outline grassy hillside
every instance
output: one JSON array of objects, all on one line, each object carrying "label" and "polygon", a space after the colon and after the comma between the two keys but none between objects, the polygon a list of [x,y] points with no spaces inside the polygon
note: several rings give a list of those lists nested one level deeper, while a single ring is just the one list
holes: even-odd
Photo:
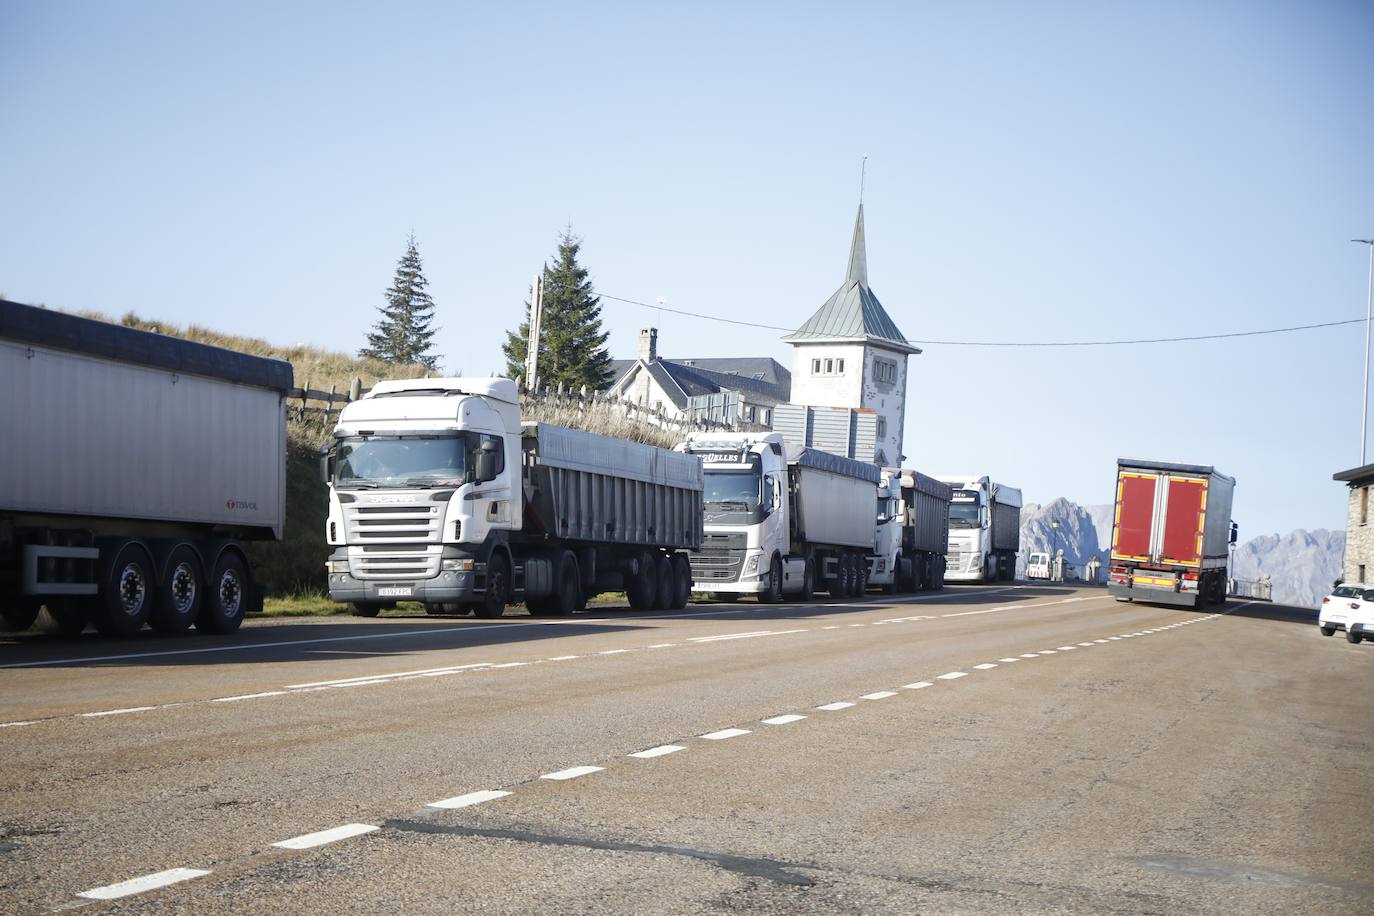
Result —
[{"label": "grassy hillside", "polygon": [[[291,412],[288,417],[286,520],[283,541],[248,544],[257,575],[272,596],[325,592],[326,588],[324,565],[330,550],[323,541],[328,506],[325,488],[318,478],[318,449],[329,440],[333,424],[317,414],[302,420]],[[361,378],[365,389],[384,378],[417,378],[426,374],[423,365],[398,366],[307,346],[282,347],[259,338],[237,337],[194,325],[182,327],[129,314],[117,320],[93,312],[83,316],[255,355],[285,360],[293,365],[296,387],[347,392],[353,378]],[[631,421],[603,404],[580,409],[572,403],[555,400],[539,403],[526,402],[522,410],[526,419],[559,424],[670,448],[679,437],[649,425]]]}]

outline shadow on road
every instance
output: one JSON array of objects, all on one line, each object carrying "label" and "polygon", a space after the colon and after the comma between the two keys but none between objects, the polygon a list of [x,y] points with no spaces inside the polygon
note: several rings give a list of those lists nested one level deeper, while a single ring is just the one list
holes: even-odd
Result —
[{"label": "shadow on road", "polygon": [[1228,616],[1239,618],[1248,618],[1316,626],[1318,611],[1313,609],[1261,602],[1240,606],[1233,599],[1228,608]]},{"label": "shadow on road", "polygon": [[28,634],[0,637],[0,672],[48,668],[201,666],[312,662],[341,658],[404,656],[440,649],[512,645],[573,636],[600,636],[610,633],[656,629],[655,621],[685,618],[763,623],[889,609],[894,616],[914,615],[967,606],[1067,596],[1080,590],[1072,586],[1006,584],[994,586],[964,586],[910,595],[873,595],[841,602],[819,596],[810,603],[760,604],[750,598],[731,603],[693,603],[685,611],[647,612],[599,605],[568,618],[532,616],[522,612],[492,620],[422,615],[372,618],[326,618],[262,619],[248,622],[236,635],[199,637],[195,632],[169,637],[147,631],[129,639],[109,640],[90,632],[78,637]]}]

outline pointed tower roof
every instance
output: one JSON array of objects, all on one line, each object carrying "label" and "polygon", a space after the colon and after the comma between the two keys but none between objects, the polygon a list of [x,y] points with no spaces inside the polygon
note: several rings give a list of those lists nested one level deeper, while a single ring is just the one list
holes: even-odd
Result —
[{"label": "pointed tower roof", "polygon": [[869,342],[903,353],[918,354],[922,350],[909,344],[868,285],[862,202],[857,214],[851,247],[846,282],[798,330],[782,339],[787,342],[797,344],[835,342]]}]

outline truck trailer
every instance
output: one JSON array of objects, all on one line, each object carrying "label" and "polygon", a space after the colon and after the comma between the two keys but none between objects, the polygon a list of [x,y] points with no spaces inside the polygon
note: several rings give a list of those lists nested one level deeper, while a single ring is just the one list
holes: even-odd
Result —
[{"label": "truck trailer", "polygon": [[866,587],[868,555],[874,550],[877,524],[874,508],[879,469],[874,465],[811,448],[789,446],[779,433],[697,433],[675,447],[705,463],[705,528],[701,547],[690,554],[693,588],[725,602],[753,594],[762,602],[779,602],[789,593],[807,601],[822,586],[834,597],[861,595]]},{"label": "truck trailer", "polygon": [[472,610],[481,617],[500,617],[508,603],[524,601],[532,613],[569,615],[602,591],[624,589],[635,609],[684,608],[690,596],[691,575],[686,552],[700,547],[702,535],[702,467],[699,459],[665,449],[543,423],[522,422],[517,385],[509,379],[490,377],[384,381],[343,409],[321,469],[330,493],[325,536],[333,550],[328,561],[329,594],[357,616],[371,617],[400,600],[420,601],[430,614]]},{"label": "truck trailer", "polygon": [[991,481],[989,476],[942,476],[938,478],[953,489],[949,517],[949,542],[945,581],[978,582],[1011,581],[1014,577],[1020,542],[1020,511],[1023,504],[1021,490]]},{"label": "truck trailer", "polygon": [[1119,458],[1108,586],[1108,591],[1120,601],[1135,601],[1191,607],[1225,602],[1227,552],[1232,539],[1231,511],[1235,480],[1207,466],[1128,458]]},{"label": "truck trailer", "polygon": [[225,634],[238,628],[246,611],[261,609],[262,598],[241,540],[280,539],[284,520],[286,395],[293,385],[291,364],[0,299],[0,454],[0,612],[10,628],[29,628],[44,605],[62,633],[76,634],[92,623],[105,636],[129,636],[148,623],[161,632],[179,632],[194,624],[199,630]]},{"label": "truck trailer", "polygon": [[878,488],[878,524],[875,553],[869,556],[868,585],[878,587],[887,594],[943,588],[945,560],[949,539],[949,508],[952,496],[952,488],[938,480],[910,469],[883,468]]}]

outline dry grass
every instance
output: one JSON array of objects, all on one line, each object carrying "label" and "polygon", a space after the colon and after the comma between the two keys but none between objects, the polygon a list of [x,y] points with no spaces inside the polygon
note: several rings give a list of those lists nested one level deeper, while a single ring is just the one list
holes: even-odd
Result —
[{"label": "dry grass", "polygon": [[553,424],[670,449],[683,438],[682,434],[630,419],[612,404],[601,402],[579,402],[575,399],[539,398],[523,397],[522,402],[522,417],[526,420]]}]

